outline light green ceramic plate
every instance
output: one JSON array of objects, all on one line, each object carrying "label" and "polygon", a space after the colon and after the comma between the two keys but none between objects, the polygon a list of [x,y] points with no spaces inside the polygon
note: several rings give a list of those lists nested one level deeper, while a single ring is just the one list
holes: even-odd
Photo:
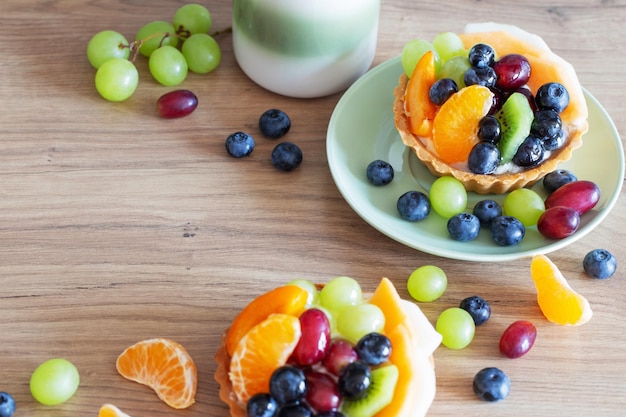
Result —
[{"label": "light green ceramic plate", "polygon": [[[403,69],[399,56],[372,69],[347,90],[332,113],[327,134],[327,157],[333,178],[341,194],[358,215],[379,231],[400,243],[427,253],[450,258],[472,261],[502,261],[548,253],[565,247],[589,233],[607,216],[619,197],[624,176],[624,158],[621,140],[612,120],[595,98],[585,91],[589,112],[590,129],[584,138],[584,143],[562,167],[571,170],[579,179],[592,180],[601,188],[601,199],[594,209],[582,216],[580,229],[570,237],[560,240],[549,240],[540,235],[535,228],[527,228],[526,235],[520,244],[509,247],[502,247],[493,242],[488,230],[482,230],[476,240],[469,242],[456,242],[448,236],[445,220],[433,212],[423,221],[413,223],[402,220],[397,213],[396,204],[398,197],[408,190],[427,192],[435,179],[408,148],[403,145],[394,125],[392,109],[393,93]],[[367,164],[376,159],[384,159],[394,167],[395,177],[389,185],[378,187],[370,185],[365,174]],[[469,193],[468,209],[486,196]],[[533,189],[545,196],[542,184],[538,183]],[[504,195],[487,197],[503,202]]]}]

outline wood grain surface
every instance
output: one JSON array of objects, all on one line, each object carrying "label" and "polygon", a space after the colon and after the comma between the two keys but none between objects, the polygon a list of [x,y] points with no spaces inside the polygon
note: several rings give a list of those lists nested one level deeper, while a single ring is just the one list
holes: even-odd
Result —
[{"label": "wood grain surface", "polygon": [[[624,279],[626,207],[623,196],[603,223],[578,242],[549,255],[579,292],[588,297],[595,314],[589,323],[577,329],[548,324],[536,305],[528,259],[497,263],[473,263],[428,255],[397,243],[363,221],[342,198],[331,177],[324,149],[328,121],[341,94],[310,100],[288,99],[263,90],[245,77],[234,60],[230,35],[219,37],[223,59],[217,71],[206,75],[190,74],[183,86],[198,94],[200,105],[189,118],[162,120],[155,113],[156,98],[168,91],[150,78],[145,59],[139,59],[140,85],[130,100],[115,105],[100,98],[94,87],[94,73],[85,56],[87,41],[99,30],[114,29],[131,38],[142,25],[153,20],[169,20],[183,0],[1,0],[0,9],[0,391],[10,392],[17,399],[17,417],[95,416],[101,404],[111,402],[134,417],[185,416],[227,417],[227,408],[218,400],[214,357],[223,331],[239,310],[256,295],[297,277],[323,283],[340,274],[354,277],[370,292],[384,275],[390,278],[406,298],[406,279],[417,266],[436,264],[448,273],[449,289],[439,301],[420,305],[433,323],[443,310],[476,293],[491,301],[494,316],[478,333],[470,347],[456,352],[442,347],[435,354],[439,386],[430,416],[626,416],[626,325],[624,319],[626,284]],[[603,104],[623,136],[626,132],[624,69],[626,65],[626,2],[577,0],[548,1],[383,0],[375,66],[399,54],[405,42],[416,37],[431,38],[441,31],[461,31],[467,22],[492,21],[513,23],[542,36],[555,52],[574,64],[583,86]],[[151,337],[170,337],[185,346],[197,363],[199,378],[196,404],[184,411],[171,410],[146,387],[124,380],[115,370],[115,357],[131,343]],[[39,405],[29,394],[29,376],[38,364],[52,357],[66,357],[78,367],[82,382],[76,395],[66,403],[54,407]],[[305,163],[292,173],[279,173],[268,160],[275,141],[261,139],[257,123],[260,113],[273,106],[285,110],[294,122],[288,138],[302,147]],[[475,398],[470,384],[475,373],[485,366],[500,366],[512,378],[512,394],[503,402],[488,405]],[[506,360],[497,350],[501,332],[516,319],[531,319],[539,329],[536,345],[526,357]],[[621,265],[610,280],[592,280],[581,271],[584,254],[600,246],[613,251]],[[243,161],[230,158],[223,147],[226,135],[241,129],[258,136],[256,151]],[[230,27],[231,2],[222,0],[202,1],[212,12],[215,31]]]}]

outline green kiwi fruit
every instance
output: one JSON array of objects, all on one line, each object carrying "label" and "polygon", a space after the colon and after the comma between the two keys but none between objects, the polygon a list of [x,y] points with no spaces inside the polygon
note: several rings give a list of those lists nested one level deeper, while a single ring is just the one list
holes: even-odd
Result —
[{"label": "green kiwi fruit", "polygon": [[371,370],[371,380],[370,385],[364,396],[356,400],[350,400],[344,399],[341,404],[340,411],[350,417],[372,417],[386,406],[391,403],[399,375],[399,371],[396,365],[390,364]]},{"label": "green kiwi fruit", "polygon": [[534,117],[534,114],[526,96],[520,92],[515,92],[508,97],[501,108],[495,115],[501,126],[501,138],[499,144],[501,159],[501,165],[511,161],[519,147],[529,134]]}]

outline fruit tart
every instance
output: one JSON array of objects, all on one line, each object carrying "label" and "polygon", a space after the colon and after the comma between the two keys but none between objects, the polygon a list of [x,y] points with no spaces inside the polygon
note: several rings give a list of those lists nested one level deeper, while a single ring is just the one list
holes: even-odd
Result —
[{"label": "fruit tart", "polygon": [[390,280],[383,278],[373,293],[364,295],[357,281],[348,277],[336,277],[321,287],[304,280],[297,280],[268,292],[256,298],[240,312],[225,332],[216,356],[218,366],[214,377],[220,385],[220,397],[229,407],[231,416],[240,417],[305,415],[310,416],[381,417],[416,417],[425,416],[435,396],[436,384],[433,355],[442,339],[417,305],[401,298]]},{"label": "fruit tart", "polygon": [[542,39],[515,26],[491,23],[467,24],[464,34],[442,33],[430,42],[415,40],[406,44],[402,56],[404,71],[394,92],[394,121],[404,144],[412,149],[434,176],[454,176],[462,182],[469,192],[501,194],[519,188],[532,185],[571,157],[572,151],[582,145],[582,138],[588,129],[588,111],[582,88],[572,65],[551,51]]}]

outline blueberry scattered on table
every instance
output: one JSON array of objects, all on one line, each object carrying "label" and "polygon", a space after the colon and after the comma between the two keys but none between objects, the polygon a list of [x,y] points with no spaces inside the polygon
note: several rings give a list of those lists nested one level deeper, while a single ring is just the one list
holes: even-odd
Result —
[{"label": "blueberry scattered on table", "polygon": [[459,306],[462,309],[468,312],[473,319],[476,326],[479,326],[483,324],[488,321],[491,315],[491,311],[490,304],[483,298],[479,296],[475,295],[466,298],[462,300]]},{"label": "blueberry scattered on table", "polygon": [[473,391],[482,401],[494,402],[502,400],[506,398],[510,391],[510,379],[503,371],[495,367],[490,367],[480,370],[475,376],[473,382]]},{"label": "blueberry scattered on table", "polygon": [[298,167],[301,163],[303,159],[303,154],[300,148],[292,142],[281,142],[272,150],[271,156],[272,164],[278,169],[284,171],[290,171]]},{"label": "blueberry scattered on table", "polygon": [[369,182],[374,185],[379,186],[388,184],[393,180],[394,176],[394,170],[391,164],[383,160],[378,159],[369,163],[366,170],[366,175]]},{"label": "blueberry scattered on table", "polygon": [[583,266],[586,273],[594,278],[605,279],[611,277],[616,272],[617,266],[617,261],[613,254],[607,250],[603,249],[595,249],[586,254],[583,260]]},{"label": "blueberry scattered on table", "polygon": [[10,417],[14,414],[15,410],[15,402],[12,396],[5,392],[0,392],[0,417]]},{"label": "blueberry scattered on table", "polygon": [[277,139],[287,134],[291,126],[291,121],[288,115],[280,109],[269,109],[262,114],[259,119],[259,127],[262,134],[266,137],[272,139]]},{"label": "blueberry scattered on table", "polygon": [[227,150],[230,155],[236,158],[241,158],[247,156],[254,150],[255,144],[254,140],[251,135],[244,132],[239,131],[232,134],[227,137],[225,144]]}]

